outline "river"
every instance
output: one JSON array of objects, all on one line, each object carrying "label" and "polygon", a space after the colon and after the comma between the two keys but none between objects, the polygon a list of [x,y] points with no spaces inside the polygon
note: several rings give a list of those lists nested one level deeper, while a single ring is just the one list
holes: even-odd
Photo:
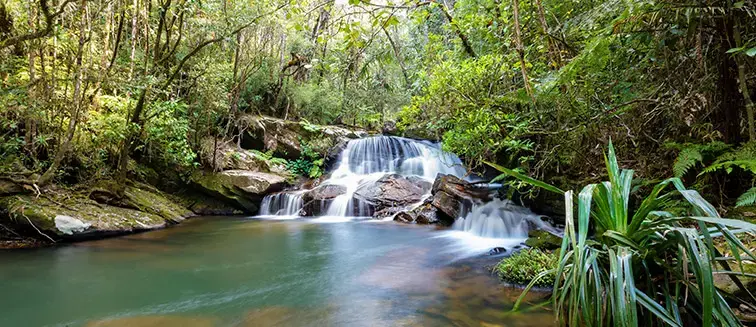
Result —
[{"label": "river", "polygon": [[0,326],[391,326],[553,326],[553,313],[536,306],[514,314],[509,309],[521,290],[500,284],[485,267],[497,261],[485,255],[470,256],[478,250],[444,232],[428,227],[399,225],[392,222],[344,221],[325,223],[323,219],[268,220],[237,217],[204,217],[190,220],[179,226],[151,232],[48,248],[0,252]]}]

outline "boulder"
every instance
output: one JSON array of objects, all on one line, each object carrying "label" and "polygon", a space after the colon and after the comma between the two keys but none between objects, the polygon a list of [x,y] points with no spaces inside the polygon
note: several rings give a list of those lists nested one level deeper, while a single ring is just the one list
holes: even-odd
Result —
[{"label": "boulder", "polygon": [[394,221],[405,223],[428,224],[433,224],[442,223],[442,221],[438,219],[437,208],[432,205],[431,199],[428,199],[418,206],[408,211],[404,211],[399,213],[394,216]]},{"label": "boulder", "polygon": [[298,122],[265,116],[249,115],[243,117],[242,121],[247,127],[240,143],[243,148],[264,151],[272,151],[277,158],[296,159],[302,155],[302,145],[306,144],[311,150],[323,156],[327,155],[330,149],[343,142],[352,139],[367,136],[365,131],[355,131],[339,126],[316,125],[305,122]]},{"label": "boulder", "polygon": [[559,236],[547,231],[543,230],[535,230],[531,229],[528,234],[528,239],[524,242],[528,247],[544,250],[553,250],[561,248],[562,241],[562,237]]},{"label": "boulder", "polygon": [[346,187],[341,185],[328,184],[324,184],[317,187],[304,193],[302,197],[303,202],[330,200],[338,196],[346,193]]},{"label": "boulder", "polygon": [[448,225],[450,225],[458,218],[465,214],[465,210],[472,207],[473,199],[488,201],[491,199],[487,190],[477,189],[470,183],[452,175],[447,175],[439,174],[433,184],[431,191],[433,196],[431,204],[437,209],[438,214],[438,218]]},{"label": "boulder", "polygon": [[316,187],[304,193],[302,197],[303,204],[303,210],[299,213],[305,216],[314,216],[321,215],[327,208],[330,203],[338,196],[346,193],[346,187],[339,185],[325,184]]},{"label": "boulder", "polygon": [[217,173],[197,172],[192,177],[192,181],[197,185],[205,192],[234,204],[239,208],[251,213],[258,211],[257,203],[267,194],[274,192],[281,191],[287,184],[286,178],[280,175],[269,173],[256,172],[243,170],[230,170]]},{"label": "boulder", "polygon": [[126,207],[100,203],[89,197],[86,192],[59,194],[49,193],[42,196],[22,195],[7,196],[0,198],[0,221],[7,226],[11,226],[20,233],[45,241],[63,241],[95,238],[161,228],[183,221],[186,217],[193,216],[192,212],[168,199],[166,195],[145,185],[132,183],[125,188],[121,203],[125,203]]},{"label": "boulder", "polygon": [[373,208],[376,213],[381,212],[380,216],[388,216],[399,211],[387,209],[391,208],[403,208],[407,206],[421,201],[432,185],[423,179],[415,177],[406,177],[396,174],[390,174],[382,177],[374,183],[365,183],[357,189],[354,196],[357,200],[367,204]]}]

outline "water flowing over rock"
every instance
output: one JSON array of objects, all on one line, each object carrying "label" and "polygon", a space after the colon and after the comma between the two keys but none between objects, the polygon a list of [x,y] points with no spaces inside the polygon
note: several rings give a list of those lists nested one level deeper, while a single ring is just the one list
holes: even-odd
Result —
[{"label": "water flowing over rock", "polygon": [[457,220],[453,226],[454,229],[464,231],[477,236],[488,238],[519,238],[523,239],[527,238],[530,230],[533,229],[546,230],[556,232],[551,226],[541,220],[539,215],[532,213],[529,209],[515,205],[510,200],[493,199],[495,200],[482,204],[476,204],[472,208],[464,217]]},{"label": "water flowing over rock", "polygon": [[377,136],[352,140],[348,142],[338,158],[330,178],[324,181],[318,187],[304,193],[302,213],[307,216],[318,215],[338,216],[379,217],[391,216],[423,200],[429,193],[432,183],[438,174],[462,177],[466,172],[458,157],[440,150],[439,145],[434,143],[389,136]]},{"label": "water flowing over rock", "polygon": [[492,192],[486,184],[477,185],[465,179],[466,171],[458,157],[442,151],[437,143],[390,136],[378,136],[349,141],[340,155],[330,176],[309,190],[278,193],[266,197],[263,201],[261,215],[291,215],[389,218],[401,223],[446,225],[473,237],[514,240],[516,245],[527,238],[530,231],[535,229],[556,232],[537,215],[506,200],[491,199]]},{"label": "water flowing over rock", "polygon": [[294,192],[290,193],[279,193],[267,196],[263,200],[260,207],[260,215],[281,216],[289,216],[298,215],[303,205],[303,197],[301,192]]}]

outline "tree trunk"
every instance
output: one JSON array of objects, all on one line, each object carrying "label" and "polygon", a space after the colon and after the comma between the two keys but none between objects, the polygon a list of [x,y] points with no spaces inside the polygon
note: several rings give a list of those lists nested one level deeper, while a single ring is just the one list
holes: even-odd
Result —
[{"label": "tree trunk", "polygon": [[463,47],[468,54],[472,57],[477,57],[477,56],[469,41],[468,37],[461,31],[454,20],[452,16],[444,4],[439,3],[439,7],[452,28],[454,32],[460,39],[462,41]]},{"label": "tree trunk", "polygon": [[[735,54],[735,60],[737,65],[738,71],[739,89],[744,99],[746,112],[749,141],[753,141],[756,140],[756,131],[754,128],[754,104],[750,96],[746,76],[745,69],[744,54]],[[733,23],[733,37],[737,47],[742,47],[743,45],[740,32],[739,23],[736,19]]]},{"label": "tree trunk", "polygon": [[518,54],[520,61],[523,80],[527,94],[529,95],[534,105],[536,101],[534,96],[533,91],[530,85],[528,77],[524,52],[524,48],[522,40],[520,24],[519,9],[519,0],[512,0],[513,6],[513,14],[515,31],[514,35],[515,39],[516,50]]},{"label": "tree trunk", "polygon": [[561,60],[561,56],[559,52],[558,46],[552,39],[549,34],[548,30],[549,30],[545,14],[545,10],[542,3],[542,0],[536,0],[536,4],[538,13],[539,22],[543,33],[548,45],[548,51],[550,59],[553,61],[552,69],[557,70],[562,66]]},{"label": "tree trunk", "polygon": [[73,96],[74,104],[69,121],[68,128],[68,132],[65,140],[57,150],[53,161],[51,165],[45,172],[35,183],[40,187],[51,181],[57,171],[70,148],[73,140],[78,122],[82,104],[83,95],[81,91],[81,87],[83,76],[83,58],[84,46],[88,40],[86,35],[87,17],[86,12],[87,0],[81,0],[80,8],[79,39],[75,65],[76,69],[74,85],[74,92]]}]

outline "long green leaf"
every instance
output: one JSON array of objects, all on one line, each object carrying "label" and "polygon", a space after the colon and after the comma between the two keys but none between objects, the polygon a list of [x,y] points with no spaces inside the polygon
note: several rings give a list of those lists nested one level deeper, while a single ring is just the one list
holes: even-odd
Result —
[{"label": "long green leaf", "polygon": [[564,194],[564,191],[556,187],[528,176],[515,171],[490,162],[484,161],[484,163],[505,174],[523,181],[530,184],[544,189],[558,194]]}]

